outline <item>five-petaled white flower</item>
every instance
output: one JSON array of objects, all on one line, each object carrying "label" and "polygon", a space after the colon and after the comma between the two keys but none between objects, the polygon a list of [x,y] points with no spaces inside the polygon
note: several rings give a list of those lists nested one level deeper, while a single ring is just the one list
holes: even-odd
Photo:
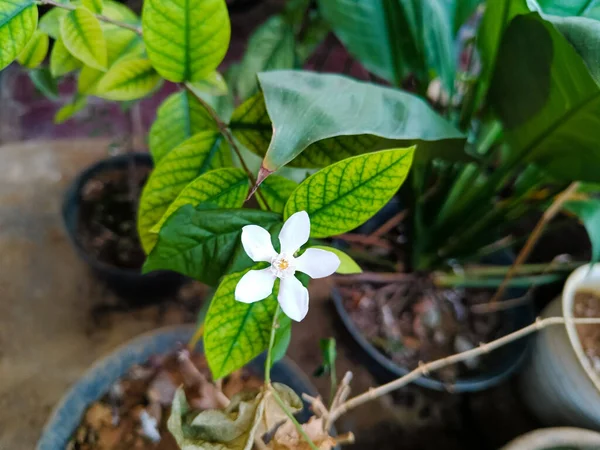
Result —
[{"label": "five-petaled white flower", "polygon": [[300,256],[296,258],[295,253],[308,241],[310,232],[310,222],[308,214],[303,210],[290,216],[283,226],[279,235],[281,250],[279,254],[274,250],[269,232],[260,226],[254,225],[243,226],[241,238],[244,249],[250,258],[256,262],[270,262],[270,267],[260,270],[251,270],[244,275],[237,284],[235,291],[235,299],[240,302],[251,303],[262,300],[269,296],[272,292],[276,278],[281,278],[278,296],[279,304],[286,315],[296,321],[300,321],[307,315],[309,296],[308,291],[294,275],[296,271],[303,272],[313,278],[322,278],[331,275],[338,269],[340,262],[338,256],[331,252],[321,249],[309,248]]}]

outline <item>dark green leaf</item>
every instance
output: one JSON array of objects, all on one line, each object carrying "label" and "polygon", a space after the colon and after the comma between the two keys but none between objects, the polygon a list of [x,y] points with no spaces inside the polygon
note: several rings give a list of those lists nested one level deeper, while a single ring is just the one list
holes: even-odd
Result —
[{"label": "dark green leaf", "polygon": [[58,88],[55,80],[47,67],[40,67],[42,68],[35,69],[28,72],[30,78],[37,89],[47,98],[51,100],[58,100],[59,96],[58,92]]},{"label": "dark green leaf", "polygon": [[565,209],[576,215],[581,220],[585,227],[592,245],[592,263],[598,262],[600,259],[600,199],[591,198],[586,200],[582,200],[570,201],[565,205]]}]

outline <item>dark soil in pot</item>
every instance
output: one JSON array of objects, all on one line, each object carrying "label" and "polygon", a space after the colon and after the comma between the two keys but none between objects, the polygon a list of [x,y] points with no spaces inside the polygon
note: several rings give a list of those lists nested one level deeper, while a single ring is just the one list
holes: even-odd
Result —
[{"label": "dark soil in pot", "polygon": [[116,267],[128,269],[140,269],[144,263],[145,255],[138,236],[136,224],[137,208],[139,194],[149,175],[151,168],[146,166],[131,165],[126,168],[116,168],[99,173],[90,178],[82,187],[77,229],[78,238],[84,249],[100,261]]},{"label": "dark soil in pot", "polygon": [[[211,378],[204,354],[193,353],[188,356],[186,352],[184,358],[180,358],[175,354],[153,356],[147,363],[131,367],[128,374],[113,385],[108,393],[98,401],[89,406],[80,424],[66,450],[180,450],[167,427],[173,397],[176,389],[181,385],[185,386],[187,399],[194,410],[221,409],[213,387],[207,380]],[[223,392],[229,399],[238,392],[261,388],[262,380],[248,369],[241,369],[223,380]],[[156,426],[151,425],[161,438],[157,441],[152,440],[152,435],[141,424],[148,421]]]},{"label": "dark soil in pot", "polygon": [[83,171],[66,192],[62,212],[66,230],[73,245],[80,256],[114,293],[131,305],[137,305],[155,302],[175,294],[186,279],[178,273],[164,271],[154,272],[142,275],[141,268],[145,259],[145,255],[138,238],[136,222],[138,201],[143,186],[153,166],[149,153],[130,153],[113,157],[99,162]]}]

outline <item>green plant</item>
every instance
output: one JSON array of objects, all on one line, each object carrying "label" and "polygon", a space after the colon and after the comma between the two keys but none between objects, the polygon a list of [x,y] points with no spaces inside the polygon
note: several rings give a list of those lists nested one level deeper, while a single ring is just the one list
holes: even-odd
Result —
[{"label": "green plant", "polygon": [[[321,0],[321,11],[339,37],[369,70],[389,81],[393,87],[355,81],[345,77],[288,70],[259,73],[257,85],[253,73],[264,68],[297,67],[326,29],[318,19],[307,36],[295,29],[299,18],[310,14],[308,2],[295,2],[285,14],[269,20],[253,38],[251,49],[271,42],[270,52],[250,51],[238,68],[230,71],[231,85],[216,70],[226,53],[231,33],[225,0],[146,0],[141,18],[113,0],[62,2],[51,0],[0,0],[0,68],[17,59],[32,71],[32,79],[44,91],[54,93],[54,78],[78,71],[78,93],[58,117],[63,120],[83,106],[87,94],[117,101],[134,101],[154,92],[164,80],[179,84],[180,90],[163,101],[149,135],[149,147],[156,166],[141,195],[138,224],[142,244],[148,255],[144,270],[174,270],[217,288],[204,322],[207,360],[215,378],[224,377],[267,349],[266,387],[250,399],[236,399],[224,413],[198,415],[189,424],[185,400],[178,394],[170,427],[181,444],[214,449],[206,434],[189,437],[195,426],[212,432],[213,425],[225,432],[226,448],[250,448],[259,423],[277,404],[313,450],[311,438],[292,416],[298,399],[269,381],[270,364],[284,354],[291,335],[291,319],[301,320],[309,306],[304,276],[288,278],[295,267],[317,277],[335,270],[346,274],[361,270],[349,256],[318,241],[351,231],[377,213],[409,178],[402,192],[411,217],[410,266],[418,271],[442,268],[448,259],[468,260],[503,234],[516,219],[535,209],[572,181],[599,182],[596,140],[600,119],[597,48],[586,44],[600,35],[600,21],[575,17],[562,18],[540,14],[534,1],[488,1],[476,42],[469,43],[471,56],[477,47],[483,68],[477,73],[471,64],[457,72],[456,30],[480,2],[402,1],[375,3]],[[426,365],[374,394],[366,393],[346,402],[349,379],[341,383],[330,409],[322,411],[319,428],[323,434],[341,413],[437,368],[487,351],[485,347]],[[273,240],[268,256],[256,256],[242,231],[260,225],[263,245],[265,233],[276,236],[298,215],[310,217],[310,228],[289,252]],[[301,258],[312,253],[333,261],[322,274],[302,265]],[[250,299],[236,292],[236,287],[262,286],[248,277],[267,276],[268,286]],[[446,93],[433,100],[424,98],[428,88],[438,76]],[[54,39],[49,70],[37,68],[48,48],[48,36]],[[416,80],[416,94],[398,88],[409,74]],[[258,173],[250,169],[250,151],[263,159]],[[543,327],[538,323],[500,342],[496,346]],[[232,83],[245,101],[236,107],[229,92]],[[38,4],[55,6],[37,24]],[[281,175],[284,166],[301,169],[292,179]],[[539,193],[548,186],[550,194],[539,200]],[[315,173],[302,181],[307,168]],[[305,253],[295,253],[305,243]]]}]

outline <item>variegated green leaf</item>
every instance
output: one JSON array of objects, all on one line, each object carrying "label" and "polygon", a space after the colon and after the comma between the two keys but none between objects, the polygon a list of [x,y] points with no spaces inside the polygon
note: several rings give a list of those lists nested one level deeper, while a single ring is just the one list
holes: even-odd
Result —
[{"label": "variegated green leaf", "polygon": [[223,138],[218,132],[209,130],[201,132],[189,139],[166,155],[152,172],[142,192],[138,214],[138,232],[144,250],[148,253],[152,250],[157,238],[156,234],[150,232],[151,228],[160,220],[170,205],[187,185],[200,175],[210,170],[232,165],[230,150]]},{"label": "variegated green leaf", "polygon": [[259,189],[261,194],[256,197],[260,207],[264,210],[268,210],[279,213],[283,213],[284,207],[292,192],[296,189],[298,185],[296,182],[284,177],[277,175],[272,175],[262,183]]},{"label": "variegated green leaf", "polygon": [[149,146],[155,165],[170,151],[200,131],[211,130],[216,132],[218,128],[214,120],[193,95],[186,91],[181,91],[170,96],[162,103],[157,112],[157,117],[151,128],[149,135]]},{"label": "variegated green leaf", "polygon": [[110,69],[101,79],[95,91],[97,96],[111,100],[120,101],[129,101],[139,99],[151,93],[158,88],[162,79],[154,69],[148,59],[126,59],[115,64]]},{"label": "variegated green leaf", "polygon": [[143,9],[142,20],[145,41],[149,57],[158,73],[168,80],[176,82],[201,80],[216,69],[223,59],[228,48],[230,36],[230,21],[225,0],[145,0]]},{"label": "variegated green leaf", "polygon": [[247,196],[250,187],[248,177],[242,168],[230,168],[212,170],[201,175],[188,184],[179,194],[175,200],[171,203],[163,216],[155,226],[151,229],[151,232],[158,233],[165,222],[173,213],[183,206],[189,204],[195,207],[203,204],[210,209],[228,208],[233,209],[242,207]]},{"label": "variegated green leaf", "polygon": [[45,58],[48,51],[49,43],[48,35],[40,31],[36,31],[26,46],[20,54],[17,59],[20,64],[30,69],[35,68],[41,64]]},{"label": "variegated green leaf", "polygon": [[317,238],[329,237],[347,232],[362,224],[380,210],[398,190],[406,178],[413,159],[414,147],[407,149],[395,149],[376,152],[349,158],[324,168],[301,183],[292,194],[286,204],[284,211],[285,219],[299,211],[307,211],[311,220],[311,236]]},{"label": "variegated green leaf", "polygon": [[82,67],[82,62],[71,55],[64,45],[62,39],[58,38],[55,42],[50,55],[50,71],[55,78],[69,73]]},{"label": "variegated green leaf", "polygon": [[0,0],[0,71],[16,59],[30,41],[37,27],[38,11],[36,4],[33,0]]},{"label": "variegated green leaf", "polygon": [[101,70],[105,70],[107,65],[107,54],[106,43],[101,26],[97,18],[86,8],[80,7],[70,12],[62,20],[60,26],[61,37],[65,46],[70,53],[87,65]]}]

